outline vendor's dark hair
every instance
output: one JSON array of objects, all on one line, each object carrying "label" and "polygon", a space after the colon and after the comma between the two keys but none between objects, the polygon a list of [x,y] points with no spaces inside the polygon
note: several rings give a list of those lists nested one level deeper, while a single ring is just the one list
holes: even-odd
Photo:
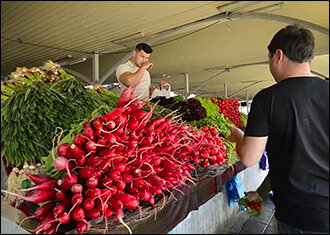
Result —
[{"label": "vendor's dark hair", "polygon": [[314,55],[314,37],[310,30],[304,28],[296,24],[294,25],[289,25],[277,32],[267,47],[272,57],[277,49],[281,49],[286,56],[292,61],[299,63],[305,62],[309,62],[313,59]]},{"label": "vendor's dark hair", "polygon": [[135,50],[137,51],[141,51],[142,49],[145,53],[149,54],[153,52],[153,50],[148,44],[144,43],[141,43],[137,44]]}]

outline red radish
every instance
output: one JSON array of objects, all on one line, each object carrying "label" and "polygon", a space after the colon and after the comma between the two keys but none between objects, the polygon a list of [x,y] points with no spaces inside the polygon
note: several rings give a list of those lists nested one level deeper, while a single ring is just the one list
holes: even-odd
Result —
[{"label": "red radish", "polygon": [[57,152],[58,156],[67,158],[71,158],[72,154],[71,156],[70,144],[66,143],[59,145],[57,149]]},{"label": "red radish", "polygon": [[80,178],[85,179],[89,178],[93,176],[95,172],[94,170],[90,168],[85,167],[80,169],[79,168],[78,174]]},{"label": "red radish", "polygon": [[44,190],[36,190],[28,194],[26,197],[6,190],[1,190],[1,192],[7,193],[9,194],[30,202],[39,203],[46,202],[55,199],[56,195],[56,191],[52,189],[48,189]]},{"label": "red radish", "polygon": [[79,134],[75,136],[73,140],[73,143],[77,145],[82,148],[86,146],[85,145],[88,139],[82,134]]},{"label": "red radish", "polygon": [[112,193],[110,189],[106,188],[102,189],[101,190],[101,199],[105,200],[109,198],[111,195],[112,197]]},{"label": "red radish", "polygon": [[108,207],[105,211],[105,217],[108,218],[112,217],[113,211],[112,213],[112,208]]},{"label": "red radish", "polygon": [[60,214],[64,212],[65,208],[64,207],[61,203],[58,203],[54,208],[53,210],[53,214],[55,218]]},{"label": "red radish", "polygon": [[97,178],[98,177],[92,177],[88,179],[87,179],[85,183],[85,185],[89,188],[93,188],[97,187],[99,182]]},{"label": "red radish", "polygon": [[123,213],[121,208],[114,208],[114,211],[117,218],[119,222],[123,224],[128,230],[131,235],[132,233],[132,232],[130,228],[128,226],[123,220],[122,217],[123,219]]},{"label": "red radish", "polygon": [[81,192],[82,192],[83,188],[84,187],[80,184],[74,184],[71,188],[71,192],[75,194],[77,194]]},{"label": "red radish", "polygon": [[74,194],[72,198],[71,199],[71,203],[73,204],[77,204],[77,205],[81,204],[83,200],[83,196],[80,194]]},{"label": "red radish", "polygon": [[91,127],[87,127],[83,129],[83,135],[87,137],[87,138],[91,138],[94,134],[94,132],[92,128]]},{"label": "red radish", "polygon": [[94,142],[90,140],[90,141],[87,142],[85,146],[85,147],[87,151],[87,153],[91,153],[90,152],[94,153],[96,152],[98,147],[95,142]]},{"label": "red radish", "polygon": [[69,198],[66,198],[60,201],[60,202],[65,209],[69,206],[71,202],[70,201],[71,198],[67,197]]},{"label": "red radish", "polygon": [[99,196],[101,194],[101,190],[98,188],[91,188],[87,189],[84,193],[84,197],[90,197],[95,198]]},{"label": "red radish", "polygon": [[112,181],[119,181],[117,180],[121,179],[121,172],[117,170],[112,170],[114,171],[110,171],[108,174],[108,175]]},{"label": "red radish", "polygon": [[124,181],[120,180],[119,180],[115,182],[115,186],[116,186],[118,192],[121,191],[123,191],[126,185]]},{"label": "red radish", "polygon": [[103,121],[98,118],[97,118],[93,120],[92,123],[92,124],[95,129],[99,129],[102,128],[102,127],[104,123]]},{"label": "red radish", "polygon": [[60,200],[64,200],[62,199],[66,198],[66,191],[64,190],[55,190],[57,191],[56,196],[57,199]]},{"label": "red radish", "polygon": [[76,230],[79,234],[83,234],[87,229],[88,227],[88,223],[84,221],[78,221],[76,225]]},{"label": "red radish", "polygon": [[123,204],[128,210],[134,210],[138,209],[141,210],[141,208],[138,203],[138,200],[133,195],[126,193],[122,192],[118,192],[114,197],[116,199],[120,200]]},{"label": "red radish", "polygon": [[71,218],[75,220],[76,221],[81,221],[85,219],[85,213],[83,209],[83,208],[78,205],[79,206],[77,206],[72,210],[71,214]]},{"label": "red radish", "polygon": [[65,224],[69,222],[70,222],[71,218],[70,220],[70,215],[66,212],[64,212],[60,214],[59,213],[58,220],[60,223],[61,224]]},{"label": "red radish", "polygon": [[106,126],[108,130],[112,130],[116,127],[116,123],[112,120],[108,122],[107,122]]},{"label": "red radish", "polygon": [[135,130],[138,126],[139,125],[139,121],[137,120],[131,120],[128,124],[128,128],[131,130]]},{"label": "red radish", "polygon": [[47,182],[48,182],[55,179],[56,178],[49,177],[51,176],[43,175],[34,175],[26,172],[22,172],[26,175],[37,185]]},{"label": "red radish", "polygon": [[86,197],[88,198],[85,198],[82,204],[83,209],[87,211],[92,209],[93,207],[94,209],[95,204],[94,199],[90,197]]},{"label": "red radish", "polygon": [[77,175],[75,174],[66,174],[62,179],[62,181],[60,185],[62,189],[66,190],[70,190],[73,185],[77,183],[78,179]]},{"label": "red radish", "polygon": [[126,165],[126,164],[122,162],[118,162],[120,163],[117,163],[113,165],[113,169],[118,170],[120,172],[121,172],[125,171]]},{"label": "red radish", "polygon": [[53,156],[52,155],[53,159],[53,164],[54,168],[58,170],[59,171],[64,171],[68,170],[69,172],[69,166],[68,159],[64,157],[60,157],[56,158]]},{"label": "red radish", "polygon": [[31,187],[26,189],[22,189],[19,191],[24,191],[37,190],[48,189],[52,189],[58,186],[57,181],[58,180],[51,180],[51,181],[40,184],[33,187]]},{"label": "red radish", "polygon": [[48,228],[48,229],[43,231],[43,234],[55,234],[56,232],[56,230],[58,226],[59,225],[55,223]]},{"label": "red radish", "polygon": [[54,222],[54,215],[51,213],[48,214],[44,217],[43,217],[38,226],[34,232],[35,234],[39,234],[44,231],[51,227],[53,222]]},{"label": "red radish", "polygon": [[132,169],[132,172],[135,177],[140,177],[142,173],[142,170],[139,168],[136,168]]},{"label": "red radish", "polygon": [[131,99],[131,92],[132,86],[130,86],[125,89],[124,90],[121,94],[121,95],[117,103],[117,108],[120,107],[121,107],[128,103]]},{"label": "red radish", "polygon": [[125,173],[121,175],[122,177],[122,181],[123,179],[124,183],[128,184],[128,183],[132,182],[133,178],[133,176],[131,174]]},{"label": "red radish", "polygon": [[77,159],[81,158],[85,156],[85,151],[77,145],[73,144],[72,144],[70,148],[71,152],[73,157]]},{"label": "red radish", "polygon": [[86,162],[86,158],[79,158],[78,160],[77,158],[76,165],[79,166],[84,166]]},{"label": "red radish", "polygon": [[123,203],[119,200],[118,200],[113,197],[112,196],[109,200],[109,204],[114,208],[118,208],[122,209],[124,207]]},{"label": "red radish", "polygon": [[20,222],[19,226],[21,226],[22,223],[27,219],[36,218],[40,218],[46,216],[48,212],[49,212],[55,207],[56,203],[54,202],[49,202],[45,204],[38,208],[35,212],[33,216],[26,217]]},{"label": "red radish", "polygon": [[91,209],[86,211],[86,216],[91,219],[96,219],[100,217],[101,217],[101,212],[99,208],[95,207]]}]

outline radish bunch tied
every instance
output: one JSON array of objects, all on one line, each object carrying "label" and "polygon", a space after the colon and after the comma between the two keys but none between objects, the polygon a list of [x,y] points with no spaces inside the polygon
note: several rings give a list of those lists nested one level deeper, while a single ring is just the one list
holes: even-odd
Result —
[{"label": "radish bunch tied", "polygon": [[[141,109],[148,104],[134,97],[134,89],[130,87],[123,91],[115,109],[109,113],[89,121],[84,124],[83,132],[77,135],[74,139],[73,144],[65,143],[58,146],[57,151],[58,157],[68,159],[55,166],[60,170],[67,173],[57,181],[58,186],[53,189],[55,192],[53,201],[56,202],[52,215],[42,219],[35,233],[45,233],[50,230],[55,232],[59,225],[72,221],[76,221],[76,232],[81,233],[87,231],[89,219],[105,218],[106,223],[111,218],[121,223],[131,232],[130,228],[126,225],[123,219],[125,210],[139,210],[142,218],[140,202],[148,202],[155,210],[155,195],[162,195],[165,203],[165,192],[172,193],[173,189],[180,191],[178,187],[193,179],[190,172],[194,171],[199,163],[203,168],[212,165],[220,165],[226,162],[225,148],[216,129],[211,127],[203,127],[200,131],[179,121],[175,122],[177,117],[169,116],[152,118],[153,110],[157,104],[154,104],[147,113]],[[68,167],[69,161],[73,164]]]}]

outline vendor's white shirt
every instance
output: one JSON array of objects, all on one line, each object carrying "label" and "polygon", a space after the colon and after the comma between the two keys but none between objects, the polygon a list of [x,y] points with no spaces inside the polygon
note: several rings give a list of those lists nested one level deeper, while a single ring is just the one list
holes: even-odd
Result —
[{"label": "vendor's white shirt", "polygon": [[[147,69],[144,73],[140,83],[137,86],[135,92],[135,96],[140,96],[138,95],[143,94],[140,99],[144,99],[145,97],[149,97],[149,87],[151,83],[149,71],[148,73]],[[132,64],[132,63],[129,59],[127,62],[118,66],[116,70],[116,76],[118,81],[121,86],[121,92],[123,92],[123,90],[127,88],[127,87],[120,82],[119,78],[121,75],[122,74],[126,72],[134,73],[140,68]]]}]

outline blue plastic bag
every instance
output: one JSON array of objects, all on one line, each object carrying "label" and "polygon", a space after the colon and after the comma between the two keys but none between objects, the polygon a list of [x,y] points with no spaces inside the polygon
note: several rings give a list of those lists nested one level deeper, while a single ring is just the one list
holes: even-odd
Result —
[{"label": "blue plastic bag", "polygon": [[269,169],[268,159],[267,152],[265,151],[262,156],[262,157],[259,162],[259,165],[260,169],[265,170]]},{"label": "blue plastic bag", "polygon": [[232,177],[232,179],[225,184],[226,189],[228,197],[228,202],[230,208],[234,203],[238,203],[240,207],[240,203],[235,200],[245,197],[244,190],[240,177],[237,175],[236,175]]}]

